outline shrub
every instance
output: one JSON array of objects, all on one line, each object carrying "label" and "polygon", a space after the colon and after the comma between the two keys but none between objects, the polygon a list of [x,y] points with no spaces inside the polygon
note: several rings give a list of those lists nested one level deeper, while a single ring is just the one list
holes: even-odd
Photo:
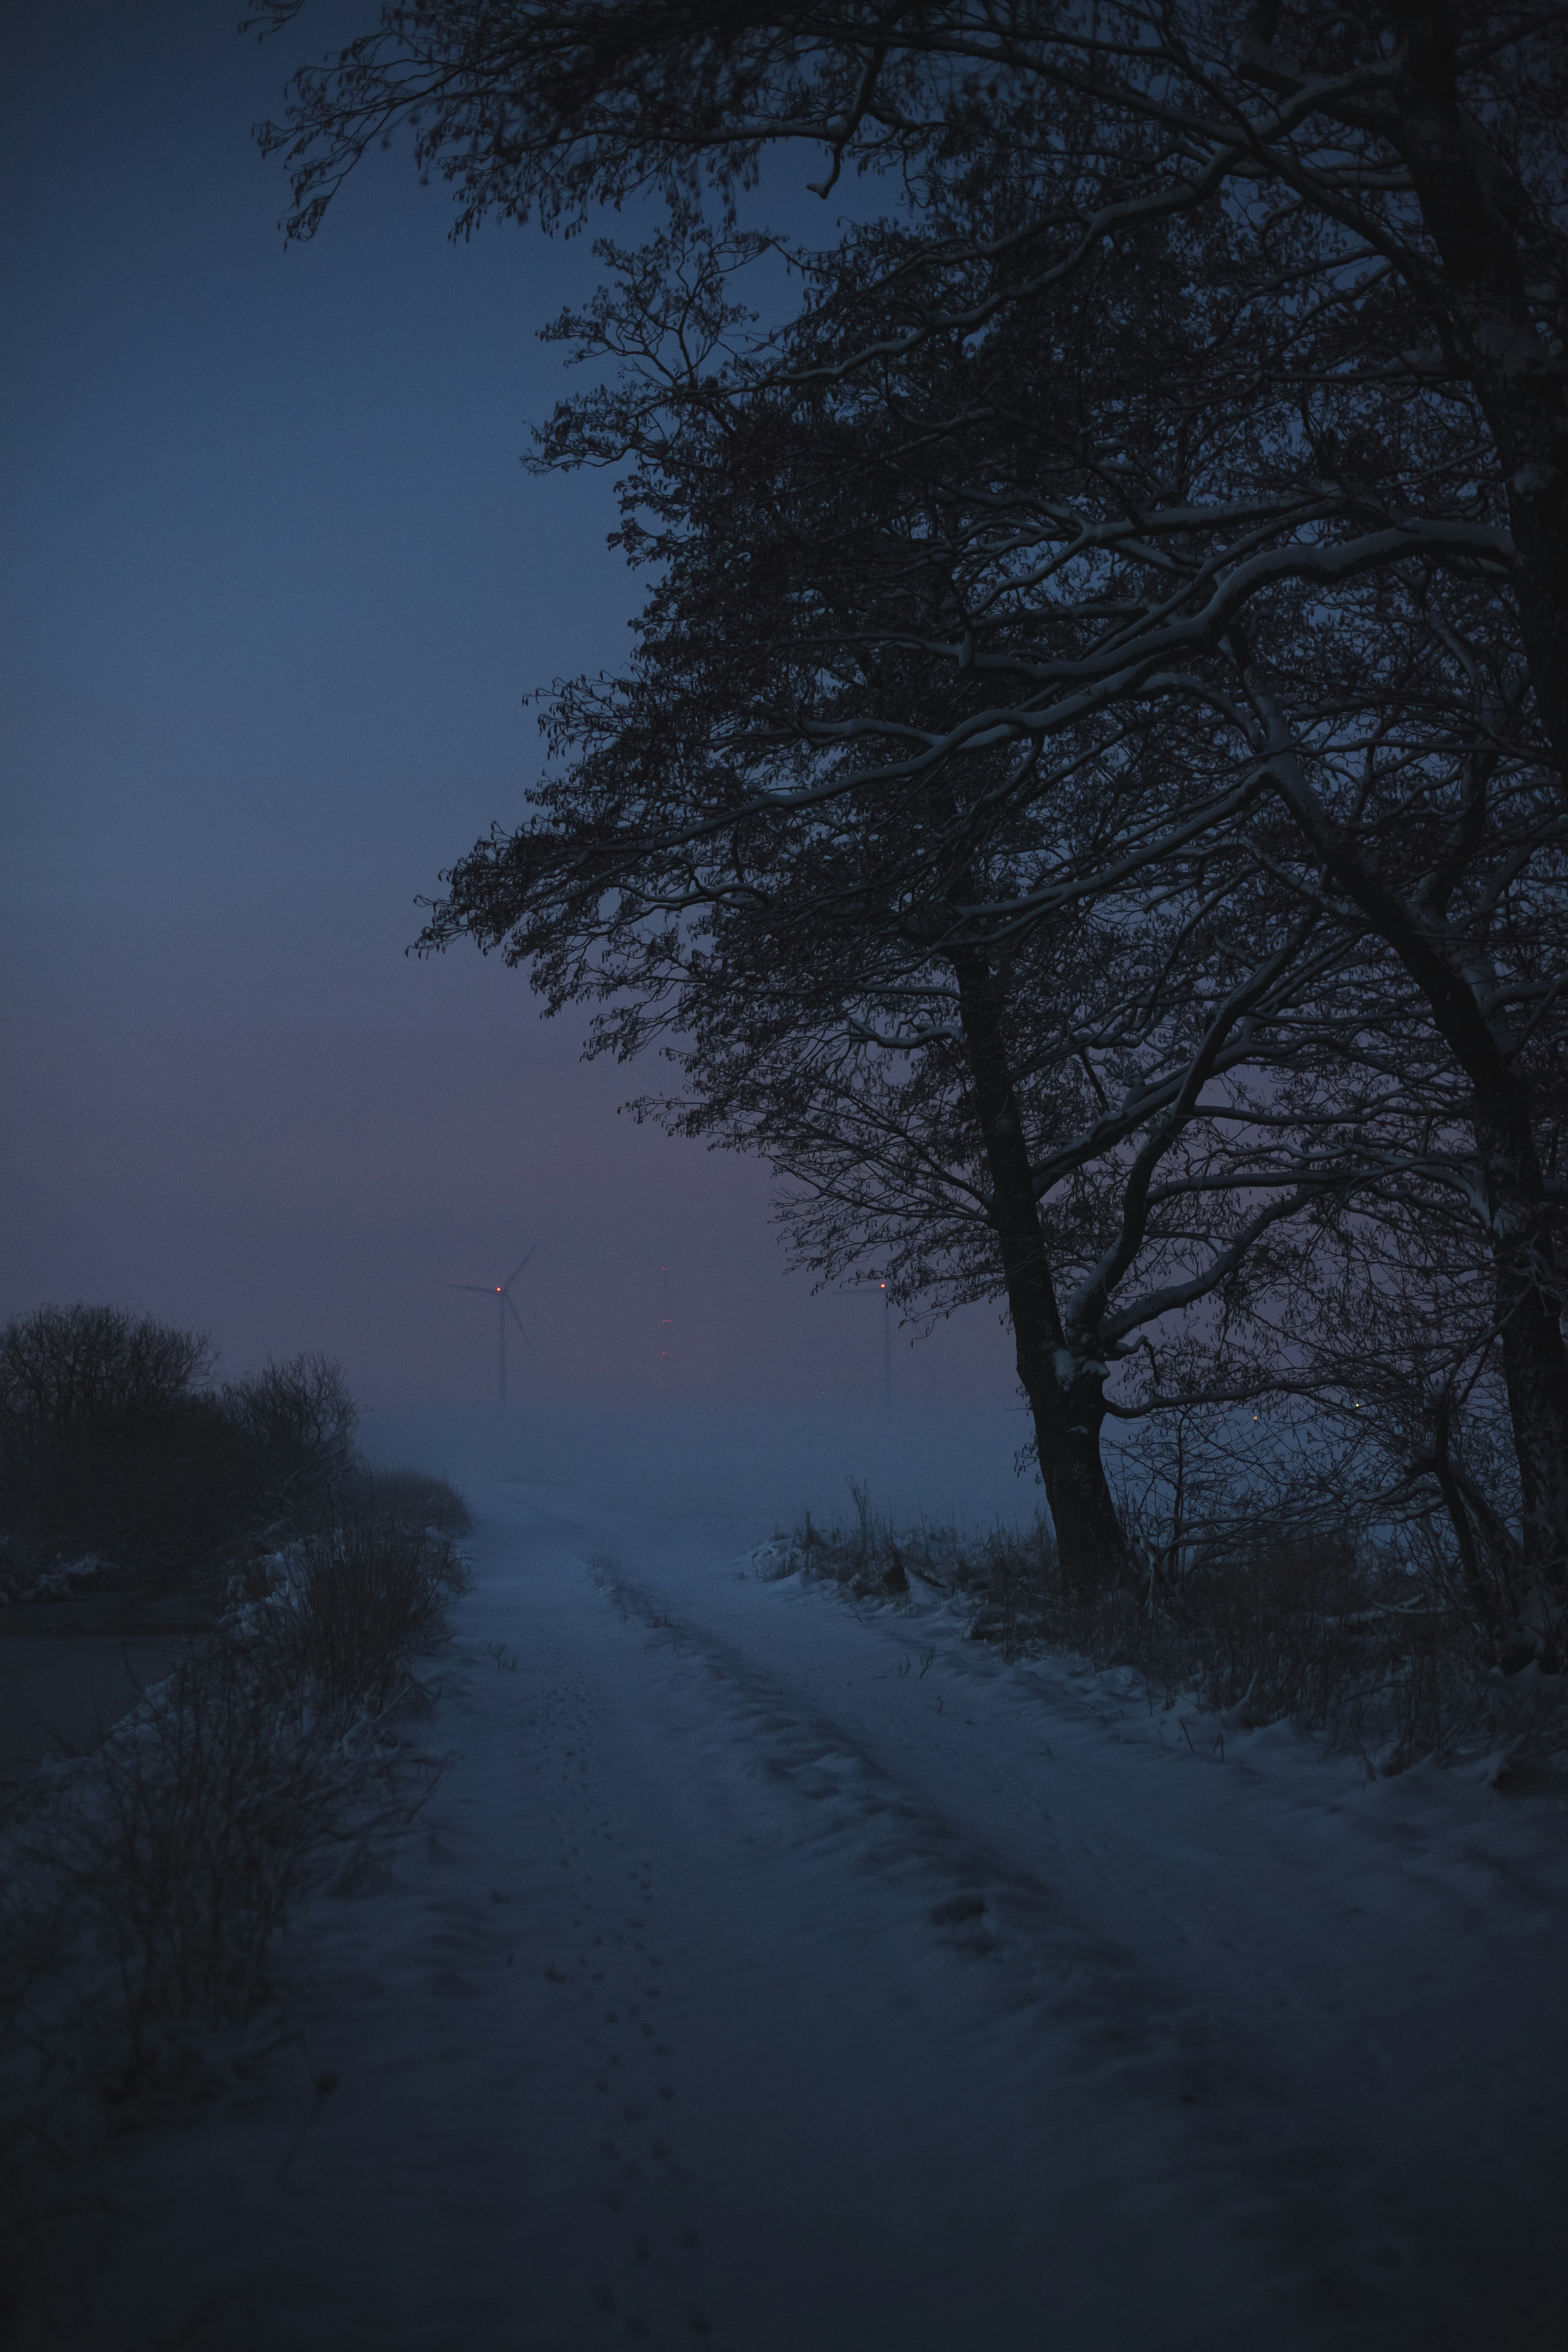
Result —
[{"label": "shrub", "polygon": [[325,1523],[354,1466],[355,1409],[336,1361],[307,1353],[215,1391],[196,1386],[210,1368],[211,1351],[203,1338],[117,1308],[79,1305],[43,1307],[0,1331],[0,1535],[12,1554],[31,1564],[89,1554],[138,1573],[184,1576],[213,1563],[248,1531],[295,1531]]},{"label": "shrub", "polygon": [[30,1446],[116,1425],[129,1415],[158,1408],[182,1398],[210,1364],[211,1351],[205,1339],[116,1308],[79,1304],[68,1307],[47,1306],[8,1323],[0,1333],[0,1412],[8,1439],[18,1437]]},{"label": "shrub", "polygon": [[129,1564],[181,1570],[212,1551],[237,1520],[245,1475],[241,1449],[231,1421],[217,1401],[192,1387],[211,1361],[203,1338],[108,1307],[45,1307],[0,1329],[0,1519],[14,1547],[40,1559],[93,1551]]},{"label": "shrub", "polygon": [[14,2138],[40,2129],[65,2088],[86,2080],[113,2101],[167,2087],[190,2059],[190,2032],[240,2025],[274,1998],[268,1954],[304,1890],[351,1874],[369,1843],[406,1819],[432,1769],[402,1748],[389,1719],[418,1698],[412,1661],[439,1638],[462,1566],[447,1539],[405,1514],[360,1508],[313,1530],[237,1579],[232,1610],[216,1633],[112,1730],[102,1748],[28,1790],[0,1849],[0,2116]]},{"label": "shrub", "polygon": [[404,1689],[410,1660],[444,1631],[448,1598],[461,1585],[461,1566],[446,1539],[408,1518],[366,1509],[302,1538],[280,1579],[269,1635],[282,1674],[290,1685],[309,1685],[324,1711],[340,1716],[386,1707]]},{"label": "shrub", "polygon": [[345,1500],[353,1507],[390,1518],[429,1528],[449,1538],[466,1533],[472,1525],[470,1511],[463,1496],[447,1479],[406,1467],[375,1472],[361,1464],[344,1488]]},{"label": "shrub", "polygon": [[149,2027],[169,2019],[245,2020],[267,1990],[266,1957],[317,1849],[330,1834],[340,1790],[328,1756],[332,1727],[314,1710],[280,1706],[275,1686],[237,1643],[220,1640],[205,1654],[181,1666],[106,1745],[98,1766],[74,1790],[59,1856],[117,1970],[129,2029],[129,2063],[139,2063]]},{"label": "shrub", "polygon": [[247,1503],[252,1516],[265,1522],[306,1527],[325,1517],[353,1469],[357,1413],[338,1361],[319,1353],[304,1352],[281,1364],[269,1362],[258,1374],[224,1386],[219,1403],[236,1430],[244,1454],[247,1486]]},{"label": "shrub", "polygon": [[786,1560],[807,1579],[826,1580],[858,1601],[898,1599],[907,1583],[926,1584],[967,1612],[969,1638],[995,1643],[1008,1660],[1049,1651],[1079,1655],[1097,1668],[1131,1666],[1169,1706],[1184,1694],[1196,1706],[1234,1713],[1244,1726],[1289,1719],[1394,1771],[1426,1756],[1510,1755],[1520,1761],[1568,1754],[1568,1681],[1537,1673],[1504,1676],[1438,1564],[1356,1546],[1350,1529],[1321,1528],[1309,1538],[1291,1524],[1237,1528],[1177,1559],[1156,1548],[1137,1582],[1084,1595],[1062,1579],[1048,1524],[969,1533],[927,1523],[899,1534],[855,1489],[856,1525],[822,1531],[806,1519],[795,1529]]}]

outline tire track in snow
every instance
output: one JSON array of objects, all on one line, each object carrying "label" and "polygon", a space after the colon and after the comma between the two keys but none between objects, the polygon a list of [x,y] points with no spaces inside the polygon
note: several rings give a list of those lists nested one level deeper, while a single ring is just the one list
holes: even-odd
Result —
[{"label": "tire track in snow", "polygon": [[1004,1979],[991,1996],[1016,2009],[1036,2009],[1071,2030],[1081,2064],[1098,2070],[1110,2062],[1152,2094],[1193,2092],[1213,2031],[1188,1999],[1156,1979],[1121,1945],[1078,1920],[1050,1885],[1006,1862],[951,1822],[887,1769],[843,1725],[801,1704],[790,1688],[717,1635],[671,1613],[662,1598],[616,1563],[601,1559],[590,1570],[623,1615],[636,1617],[657,1640],[693,1660],[720,1694],[723,1717],[734,1740],[751,1748],[750,1772],[797,1809],[791,1839],[907,1897],[911,1919],[956,1957],[989,1964]]},{"label": "tire track in snow", "polygon": [[[310,2052],[342,2080],[279,2194],[272,2172],[300,2116],[143,2147],[114,2177],[142,2242],[104,2346],[152,2352],[218,2295],[234,2313],[186,2339],[216,2352],[1411,2352],[1418,2326],[1407,2284],[1371,2268],[1399,2218],[1354,2211],[1357,2152],[1305,2129],[1237,2036],[945,1811],[781,1672],[669,1611],[651,1578],[622,1572],[591,1595],[579,1555],[582,1520],[517,1507],[486,1540],[440,1702],[453,1769],[384,1890],[311,1922],[321,1993]],[[813,1689],[837,1685],[838,1625],[825,1603]]]},{"label": "tire track in snow", "polygon": [[[1275,2346],[1426,2346],[1425,2306],[1440,2310],[1444,2297],[1423,2291],[1436,2250],[1429,2230],[1400,2219],[1384,2184],[1367,2176],[1367,2151],[1329,2115],[1304,2113],[1292,2103],[1264,2053],[1115,1941],[1084,1924],[1047,1881],[1004,1860],[886,1768],[849,1729],[721,1635],[679,1613],[655,1587],[602,1554],[589,1568],[622,1615],[646,1630],[649,1648],[679,1655],[715,1695],[731,1739],[750,1753],[744,1771],[782,1807],[780,1838],[823,1865],[825,1908],[831,1906],[849,1873],[902,1903],[905,1932],[931,1932],[954,1959],[985,1964],[986,1999],[1037,2021],[1050,2039],[1058,2076],[1091,2084],[1126,2117],[1130,2141],[1163,2128],[1184,2142],[1177,2162],[1207,2204],[1228,2209],[1236,2285],[1254,2276],[1257,2305],[1236,2341],[1260,2326]],[[1212,2324],[1160,2336],[1163,2352],[1233,2341]],[[1111,1739],[1119,1736],[1105,1708],[1084,1708]]]}]

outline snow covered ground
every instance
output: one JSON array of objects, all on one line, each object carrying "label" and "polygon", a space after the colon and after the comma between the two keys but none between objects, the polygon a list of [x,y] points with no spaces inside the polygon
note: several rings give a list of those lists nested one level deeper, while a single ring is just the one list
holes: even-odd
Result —
[{"label": "snow covered ground", "polygon": [[428,1737],[453,1762],[386,1884],[318,1906],[292,1944],[304,2041],[267,2083],[207,2105],[191,2126],[129,2136],[95,2175],[109,2208],[69,2225],[86,2340],[133,2352],[212,2346],[269,2352],[586,2352],[635,2344],[738,2352],[1226,2352],[1232,2347],[1498,2352],[1568,2345],[1563,1963],[1568,1817],[1562,1791],[1515,1793],[1429,1770],[1383,1782],[1278,1728],[1224,1739],[1214,1724],[1152,1713],[1129,1677],[1001,1663],[934,1603],[856,1613],[829,1593],[759,1577],[743,1555],[799,1504],[843,1516],[850,1471],[899,1510],[1030,1507],[1008,1467],[1018,1433],[1003,1416],[635,1418],[561,1414],[376,1426],[378,1452],[459,1475],[476,1506],[475,1571]]}]

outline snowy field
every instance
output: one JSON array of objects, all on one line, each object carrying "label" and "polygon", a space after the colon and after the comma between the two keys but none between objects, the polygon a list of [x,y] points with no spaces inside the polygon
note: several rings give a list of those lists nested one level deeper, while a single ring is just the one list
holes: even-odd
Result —
[{"label": "snowy field", "polygon": [[190,2125],[128,2136],[94,2177],[107,2207],[71,2226],[87,2339],[130,2352],[214,2346],[268,2352],[586,2352],[634,2345],[741,2352],[1284,2352],[1314,2347],[1493,2352],[1568,2345],[1563,1954],[1568,1817],[1563,1796],[1424,1769],[1384,1782],[1278,1727],[1247,1734],[1151,1709],[1129,1675],[1093,1676],[1058,1661],[1006,1666],[934,1601],[857,1613],[826,1591],[765,1578],[746,1554],[802,1509],[845,1517],[852,1474],[898,1515],[1033,1511],[1010,1466],[1023,1424],[1000,1412],[855,1419],[827,1412],[374,1417],[374,1453],[453,1475],[475,1505],[474,1576],[425,1735],[451,1765],[384,1884],[315,1907],[288,1948],[304,2036],[266,2083],[209,2103]]}]

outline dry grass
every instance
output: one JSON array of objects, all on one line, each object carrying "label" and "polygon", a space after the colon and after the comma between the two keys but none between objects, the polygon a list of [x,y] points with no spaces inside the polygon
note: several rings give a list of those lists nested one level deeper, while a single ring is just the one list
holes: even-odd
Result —
[{"label": "dry grass", "polygon": [[1500,1674],[1447,1579],[1418,1563],[1359,1550],[1348,1532],[1324,1529],[1310,1539],[1288,1528],[1233,1536],[1173,1572],[1151,1568],[1132,1585],[1083,1597],[1062,1580],[1047,1523],[970,1533],[927,1522],[901,1531],[871,1510],[864,1490],[854,1489],[855,1523],[824,1531],[803,1520],[784,1562],[857,1600],[898,1603],[922,1587],[967,1610],[969,1638],[996,1644],[1007,1660],[1050,1652],[1081,1656],[1097,1669],[1129,1666],[1143,1676],[1152,1706],[1184,1699],[1252,1727],[1289,1719],[1386,1773],[1426,1759],[1494,1758],[1500,1777],[1542,1766],[1568,1768],[1568,1678],[1539,1673]]}]

